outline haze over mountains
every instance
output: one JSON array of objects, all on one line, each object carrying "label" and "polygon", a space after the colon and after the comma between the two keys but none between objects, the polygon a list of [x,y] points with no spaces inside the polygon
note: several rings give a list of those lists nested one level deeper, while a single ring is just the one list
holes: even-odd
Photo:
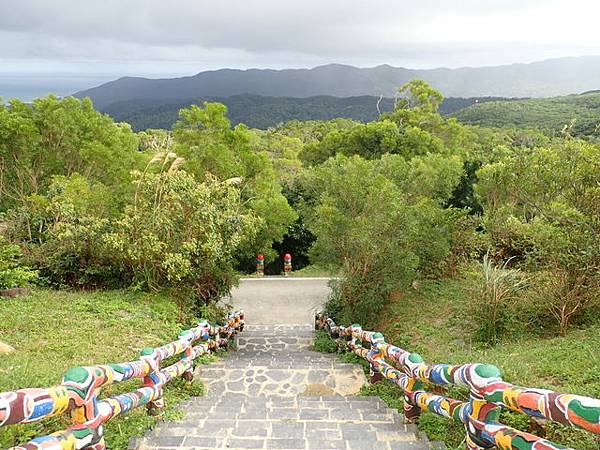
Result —
[{"label": "haze over mountains", "polygon": [[243,94],[249,94],[274,97],[305,97],[325,95],[340,97],[362,96],[366,95],[392,97],[399,86],[414,78],[422,79],[441,91],[447,97],[477,97],[488,96],[511,97],[540,97],[573,94],[600,88],[600,56],[585,56],[553,59],[534,63],[475,68],[417,70],[380,65],[369,69],[337,64],[331,64],[310,69],[286,69],[282,70],[260,69],[239,70],[225,69],[201,72],[193,76],[168,79],[152,79],[133,77],[126,77],[77,93],[78,97],[91,97],[97,108],[104,109],[113,103],[142,99],[169,100],[205,97],[226,97]]}]

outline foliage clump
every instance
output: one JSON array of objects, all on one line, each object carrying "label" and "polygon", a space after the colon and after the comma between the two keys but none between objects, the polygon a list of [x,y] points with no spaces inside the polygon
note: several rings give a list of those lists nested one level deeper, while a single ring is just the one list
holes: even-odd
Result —
[{"label": "foliage clump", "polygon": [[209,176],[202,182],[198,182],[192,175],[182,171],[166,171],[156,174],[138,175],[135,202],[126,208],[121,218],[115,222],[113,230],[104,236],[106,245],[116,256],[117,260],[132,277],[132,284],[146,289],[181,288],[189,292],[196,301],[193,305],[199,307],[213,299],[228,293],[229,287],[236,281],[233,269],[236,250],[252,240],[261,223],[260,219],[243,208],[238,190],[229,183],[217,180],[214,176]]},{"label": "foliage clump", "polygon": [[501,265],[496,265],[486,253],[473,281],[472,296],[472,316],[474,317],[475,339],[479,342],[493,345],[498,343],[508,330],[514,318],[515,304],[519,294],[526,286],[526,280],[523,274],[517,269],[509,268],[510,259]]},{"label": "foliage clump", "polygon": [[20,248],[16,245],[8,243],[4,237],[0,236],[0,289],[7,289],[27,286],[37,278],[37,272],[19,264],[19,259],[21,256]]}]

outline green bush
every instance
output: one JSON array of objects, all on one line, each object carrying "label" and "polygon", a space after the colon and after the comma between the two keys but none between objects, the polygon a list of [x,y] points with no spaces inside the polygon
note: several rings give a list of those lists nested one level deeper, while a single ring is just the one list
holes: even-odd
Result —
[{"label": "green bush", "polygon": [[30,195],[20,208],[14,209],[7,214],[8,233],[16,240],[23,241],[27,249],[26,259],[29,264],[39,270],[41,276],[51,285],[57,287],[66,286],[85,289],[101,287],[115,288],[127,284],[127,276],[103,243],[103,235],[111,229],[113,212],[113,197],[107,188],[99,183],[93,183],[79,173],[68,176],[53,176],[46,195]]},{"label": "green bush", "polygon": [[419,260],[410,247],[410,241],[414,228],[410,207],[404,203],[402,194],[393,182],[377,172],[376,163],[355,156],[351,158],[338,156],[315,170],[313,178],[309,182],[311,189],[315,190],[318,200],[307,221],[309,229],[318,237],[311,251],[312,260],[325,265],[339,264],[344,269],[338,297],[345,315],[336,319],[352,322],[359,321],[365,325],[372,323],[385,304],[392,291],[411,279]]},{"label": "green bush", "polygon": [[531,322],[537,324],[540,329],[546,331],[551,330],[564,337],[568,329],[575,325],[582,325],[588,322],[599,320],[597,312],[600,307],[600,300],[597,294],[600,287],[600,281],[597,277],[591,278],[581,271],[567,271],[558,267],[551,270],[538,271],[531,275],[533,285],[525,298],[527,305],[526,311]]},{"label": "green bush", "polygon": [[134,284],[144,289],[155,289],[171,288],[189,295],[190,306],[198,313],[200,308],[218,296],[228,293],[236,278],[234,268],[236,251],[253,239],[261,220],[243,209],[238,188],[228,182],[221,182],[210,176],[200,183],[190,174],[176,169],[178,159],[174,158],[169,169],[158,174],[146,173],[137,175],[136,183],[138,187],[133,204],[127,206],[122,217],[115,222],[113,231],[106,234],[104,240],[111,252],[128,273],[132,274]]},{"label": "green bush", "polygon": [[206,102],[203,107],[193,105],[180,111],[180,119],[173,127],[174,149],[177,154],[183,157],[182,167],[201,181],[208,173],[220,180],[228,180],[239,188],[243,212],[262,218],[255,225],[255,230],[252,239],[246,239],[245,245],[238,246],[238,259],[253,259],[257,253],[264,253],[267,257],[274,256],[271,250],[272,243],[281,241],[290,225],[297,219],[297,215],[283,195],[280,183],[281,175],[274,166],[275,160],[297,168],[294,154],[276,156],[277,150],[268,142],[256,144],[256,136],[245,125],[239,125],[233,128],[227,116],[227,107],[223,104]]},{"label": "green bush", "polygon": [[366,160],[358,156],[348,157],[338,155],[308,173],[304,182],[308,208],[306,224],[317,239],[311,250],[311,259],[319,264],[341,267],[341,281],[330,301],[331,309],[337,309],[336,319],[346,323],[359,322],[364,326],[375,325],[379,315],[393,294],[414,280],[419,273],[428,275],[439,273],[452,247],[452,235],[451,222],[456,215],[454,211],[440,206],[451,193],[460,176],[461,160],[434,156],[415,158],[408,162],[398,155],[387,155],[379,160]]},{"label": "green bush", "polygon": [[336,353],[338,348],[336,341],[329,337],[329,336],[324,330],[319,330],[315,332],[314,347],[315,351],[325,353]]},{"label": "green bush", "polygon": [[112,222],[107,219],[88,217],[81,217],[76,223],[64,224],[49,235],[47,240],[38,245],[30,245],[27,260],[39,270],[40,275],[51,287],[69,287],[79,289],[112,288],[123,287],[129,285],[132,275],[124,266],[120,264],[119,259],[103,242],[105,234],[112,230]]},{"label": "green bush", "polygon": [[578,323],[587,315],[600,319],[594,293],[600,283],[600,188],[597,183],[600,176],[600,147],[581,140],[563,139],[553,141],[545,147],[507,149],[500,160],[483,166],[478,172],[479,179],[476,188],[485,210],[484,224],[490,238],[493,254],[500,258],[514,257],[517,264],[535,274],[533,286],[539,291],[531,297],[538,305],[539,315],[535,320],[539,321],[544,315],[553,318],[545,324],[550,324],[562,335],[572,325]]},{"label": "green bush", "polygon": [[0,235],[0,289],[6,289],[18,287],[23,287],[28,285],[37,279],[37,272],[25,266],[21,266],[19,262],[21,255],[20,249],[18,245],[10,244],[4,237]]}]

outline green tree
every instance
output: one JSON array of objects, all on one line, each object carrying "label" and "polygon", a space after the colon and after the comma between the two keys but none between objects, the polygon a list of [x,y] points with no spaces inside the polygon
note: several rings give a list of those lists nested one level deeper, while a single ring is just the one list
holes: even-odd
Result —
[{"label": "green tree", "polygon": [[[336,313],[346,321],[358,321],[373,325],[378,313],[384,308],[393,292],[400,289],[415,278],[419,270],[429,273],[445,260],[451,248],[450,222],[452,217],[451,211],[443,209],[440,205],[454,188],[453,184],[445,185],[445,179],[453,179],[456,185],[460,176],[461,161],[440,163],[433,170],[437,175],[423,173],[422,160],[407,162],[399,155],[388,155],[380,160],[366,160],[356,155],[351,157],[337,155],[308,173],[304,182],[306,189],[306,224],[317,239],[311,251],[313,259],[323,265],[342,267],[343,279],[339,289],[339,296],[332,304]],[[430,177],[422,187],[413,180]]]},{"label": "green tree", "polygon": [[416,79],[410,81],[398,89],[397,94],[397,98],[396,109],[408,109],[417,110],[429,113],[435,113],[438,111],[443,99],[443,95],[438,91],[430,86],[423,80]]},{"label": "green tree", "polygon": [[397,123],[402,135],[402,145],[404,149],[401,153],[407,155],[423,155],[429,153],[440,153],[465,156],[477,143],[476,135],[470,127],[460,124],[456,119],[444,117],[437,111],[443,98],[442,94],[421,80],[414,80],[399,88],[399,93],[402,97],[397,100],[395,111],[383,116]]},{"label": "green tree", "polygon": [[401,149],[400,142],[400,132],[397,125],[393,122],[388,120],[384,120],[362,124],[357,124],[350,128],[339,131],[335,129],[329,133],[320,141],[307,145],[301,155],[304,162],[309,165],[319,164],[339,153],[347,155],[358,155],[368,159],[378,158],[387,153],[399,153]]},{"label": "green tree", "polygon": [[[485,210],[485,225],[493,244],[496,255],[504,258],[513,256],[531,270],[543,271],[538,278],[547,280],[539,289],[555,299],[548,307],[557,318],[562,332],[572,323],[583,317],[596,303],[596,289],[600,282],[600,185],[600,148],[581,140],[568,139],[555,141],[551,146],[513,149],[505,158],[484,166],[478,171],[479,181],[476,188]],[[547,277],[547,272],[552,272],[554,276]]]},{"label": "green tree", "polygon": [[339,265],[343,268],[344,279],[340,288],[337,315],[346,322],[360,321],[365,325],[373,324],[377,315],[385,305],[390,294],[412,278],[418,265],[418,257],[410,250],[410,241],[414,230],[410,215],[402,194],[396,185],[375,170],[373,163],[356,156],[350,159],[337,155],[316,170],[310,182],[318,194],[315,206],[307,225],[317,238],[312,250],[313,259],[325,265]]},{"label": "green tree", "polygon": [[80,100],[70,97],[59,99],[53,96],[35,100],[31,105],[13,99],[8,107],[0,108],[0,210],[21,204],[26,197],[32,194],[45,195],[53,175],[70,175],[77,172],[92,181],[97,181],[111,187],[117,201],[123,203],[131,187],[128,182],[129,171],[142,165],[144,157],[138,150],[138,139],[127,124],[116,124],[107,116],[95,111],[89,99]]},{"label": "green tree", "polygon": [[284,189],[292,186],[302,170],[302,163],[299,158],[299,154],[303,147],[302,141],[296,137],[292,137],[270,131],[265,132],[261,130],[249,130],[251,137],[251,145],[254,151],[258,153],[266,153],[272,163],[278,182]]},{"label": "green tree", "polygon": [[238,187],[219,180],[208,174],[202,183],[183,170],[168,169],[157,174],[152,173],[138,174],[136,202],[126,207],[123,217],[115,223],[114,231],[106,234],[104,240],[132,276],[135,284],[147,289],[174,288],[185,293],[192,293],[192,304],[196,310],[218,296],[227,293],[235,281],[234,262],[237,251],[253,238],[263,221],[244,208]]},{"label": "green tree", "polygon": [[263,219],[253,242],[249,242],[247,247],[241,250],[247,258],[259,252],[269,252],[272,242],[281,240],[285,234],[289,225],[298,217],[283,195],[271,160],[267,151],[255,151],[252,147],[252,134],[245,126],[239,125],[233,128],[226,116],[227,108],[219,103],[205,103],[204,108],[194,105],[180,112],[180,119],[174,128],[175,151],[185,158],[184,168],[202,179],[208,174],[237,185],[241,191],[243,204],[257,216]]}]

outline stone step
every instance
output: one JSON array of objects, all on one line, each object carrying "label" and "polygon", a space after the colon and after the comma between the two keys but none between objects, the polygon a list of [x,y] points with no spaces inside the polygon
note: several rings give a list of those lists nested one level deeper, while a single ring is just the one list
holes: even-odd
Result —
[{"label": "stone step", "polygon": [[244,369],[226,368],[206,368],[201,371],[200,377],[205,385],[209,394],[215,392],[224,394],[233,393],[234,395],[256,397],[278,395],[276,396],[317,395],[330,394],[351,395],[357,393],[365,382],[364,373],[360,367],[355,365],[340,366],[336,365],[324,366],[317,368],[308,365],[302,368],[285,368],[261,366],[253,366]]},{"label": "stone step", "polygon": [[246,325],[243,331],[243,335],[248,336],[253,336],[257,335],[266,336],[289,336],[293,337],[304,336],[314,336],[314,327],[310,325]]},{"label": "stone step", "polygon": [[[416,429],[411,425],[406,425],[401,420],[388,415],[355,419],[339,419],[323,417],[314,411],[307,411],[294,414],[276,412],[272,415],[266,414],[265,417],[249,418],[223,414],[223,419],[189,417],[168,426],[159,426],[150,434],[154,436],[165,435],[183,435],[188,434],[198,436],[212,435],[217,431],[230,430],[240,426],[244,427],[275,428],[281,424],[287,424],[292,423],[301,427],[310,427],[316,424],[325,424],[331,428],[338,430],[343,426],[360,424],[366,430],[377,431],[395,434],[409,434],[414,440]],[[385,439],[380,440],[402,440],[400,439]],[[283,417],[278,420],[274,417]]]},{"label": "stone step", "polygon": [[207,395],[182,402],[180,407],[186,413],[184,419],[175,422],[161,423],[144,437],[131,443],[131,448],[142,450],[241,449],[326,449],[355,450],[370,449],[399,450],[432,450],[428,443],[420,439],[418,431],[414,425],[406,425],[402,415],[390,408],[379,398],[356,395],[367,381],[361,365],[342,363],[335,355],[318,353],[312,350],[313,331],[311,326],[248,326],[236,339],[236,350],[214,364],[197,368],[197,376],[206,386]]},{"label": "stone step", "polygon": [[203,366],[198,369],[202,372],[208,370],[212,370],[221,368],[229,370],[238,369],[244,369],[258,367],[285,368],[292,369],[321,368],[330,368],[334,367],[342,370],[358,366],[354,364],[348,364],[333,360],[317,357],[315,361],[311,361],[309,357],[301,355],[297,358],[287,357],[279,358],[275,358],[265,353],[266,354],[242,355],[236,355],[209,366]]},{"label": "stone step", "polygon": [[241,335],[240,333],[236,338],[236,347],[239,351],[252,354],[257,353],[295,352],[309,349],[313,346],[314,336],[312,328],[307,326],[248,326]]},{"label": "stone step", "polygon": [[320,439],[296,439],[287,437],[279,438],[274,437],[270,438],[228,437],[223,438],[215,437],[175,436],[157,438],[152,441],[136,442],[132,445],[141,450],[160,449],[177,449],[181,450],[204,449],[284,449],[292,450],[299,449],[308,449],[323,450],[328,449],[351,450],[370,450],[374,449],[393,450],[431,450],[431,446],[425,442],[379,441],[351,439],[353,440],[319,438]]},{"label": "stone step", "polygon": [[236,347],[238,351],[255,352],[291,351],[295,351],[299,350],[308,349],[313,346],[313,337],[290,337],[274,336],[270,337],[260,336],[253,337],[243,336],[239,336],[236,340]]},{"label": "stone step", "polygon": [[[170,436],[219,436],[224,437],[229,434],[237,435],[240,429],[244,436],[248,435],[265,436],[279,433],[276,431],[286,428],[294,429],[294,434],[299,434],[311,437],[316,434],[316,430],[327,430],[324,434],[346,435],[348,431],[357,429],[361,432],[383,441],[402,441],[415,440],[416,428],[411,425],[405,425],[401,421],[385,420],[376,420],[354,421],[314,419],[304,420],[300,419],[262,420],[253,419],[249,420],[238,419],[227,416],[222,419],[212,419],[194,420],[190,419],[168,425],[159,425],[147,436],[151,437]],[[249,430],[254,430],[251,434]]]},{"label": "stone step", "polygon": [[229,394],[225,395],[199,397],[182,402],[179,407],[186,412],[188,416],[199,417],[207,416],[218,413],[226,413],[240,415],[253,411],[262,410],[266,412],[276,409],[294,407],[311,409],[320,408],[340,410],[345,409],[362,413],[395,413],[395,410],[389,409],[385,403],[376,397],[357,397],[349,396],[346,401],[342,396],[317,397],[285,396],[270,395],[272,396],[251,397]]},{"label": "stone step", "polygon": [[340,365],[340,367],[347,367],[354,364],[344,363],[331,354],[325,354],[306,349],[293,351],[280,350],[258,351],[250,351],[246,349],[243,350],[233,351],[227,356],[205,368],[225,367],[230,368],[239,366],[258,365],[287,365],[293,367],[306,366],[333,365]]}]

